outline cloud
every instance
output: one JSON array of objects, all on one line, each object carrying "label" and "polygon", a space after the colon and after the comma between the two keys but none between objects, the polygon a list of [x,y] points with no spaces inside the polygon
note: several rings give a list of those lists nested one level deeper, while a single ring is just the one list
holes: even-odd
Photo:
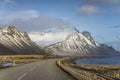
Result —
[{"label": "cloud", "polygon": [[19,19],[26,20],[32,18],[39,17],[39,15],[37,11],[33,10],[19,11],[14,12],[6,10],[2,10],[0,13],[0,24],[4,24],[3,25],[10,23],[9,22],[16,20],[14,19]]},{"label": "cloud", "polygon": [[114,10],[116,12],[114,13],[120,14],[120,8],[118,8]]},{"label": "cloud", "polygon": [[120,25],[115,25],[117,26],[110,26],[110,28],[120,28]]},{"label": "cloud", "polygon": [[101,12],[97,7],[90,5],[83,5],[79,7],[78,12],[79,14],[86,15],[90,15],[97,14]]},{"label": "cloud", "polygon": [[120,40],[120,35],[117,36],[118,40]]},{"label": "cloud", "polygon": [[81,2],[81,4],[78,8],[78,11],[80,15],[89,15],[100,14],[98,13],[102,14],[100,13],[106,13],[104,14],[109,13],[107,14],[112,13],[116,13],[114,14],[119,13],[120,13],[120,10],[115,8],[119,8],[118,7],[120,4],[120,0],[84,0],[82,4]]},{"label": "cloud", "polygon": [[17,26],[20,30],[30,32],[39,31],[43,31],[50,28],[54,28],[67,27],[65,26],[69,27],[72,27],[72,25],[71,25],[67,22],[62,19],[47,17],[38,17],[34,18],[31,18],[26,20],[20,19],[16,19],[10,22],[9,25],[13,25]]},{"label": "cloud", "polygon": [[48,17],[40,17],[39,13],[35,10],[32,10],[18,11],[15,12],[7,10],[2,10],[0,13],[0,26],[12,25],[15,26],[20,30],[29,32],[36,31],[42,31],[46,29],[54,27],[58,27],[59,29],[59,27],[68,26],[73,26],[71,25],[63,19],[54,18]]},{"label": "cloud", "polygon": [[13,4],[17,4],[12,0],[4,0],[4,2],[10,4],[8,3]]},{"label": "cloud", "polygon": [[14,4],[16,2],[13,0],[4,0],[2,1],[4,2],[0,3],[1,4],[3,5],[0,5],[0,11],[1,9],[0,14],[0,26],[12,25],[15,26],[20,30],[29,32],[36,31],[42,31],[46,29],[55,27],[56,28],[67,26],[73,26],[71,25],[63,19],[65,19],[66,18],[62,19],[55,18],[49,17],[41,17],[38,11],[34,10],[21,10],[23,11],[18,10],[14,11],[15,10],[10,10],[12,9],[8,7],[12,5],[10,4]]},{"label": "cloud", "polygon": [[86,0],[86,2],[84,3],[91,4],[104,5],[116,5],[120,4],[120,0]]}]

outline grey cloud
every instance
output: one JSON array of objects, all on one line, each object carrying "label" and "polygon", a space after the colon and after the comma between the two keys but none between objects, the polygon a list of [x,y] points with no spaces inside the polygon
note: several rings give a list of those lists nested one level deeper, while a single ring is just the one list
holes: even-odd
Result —
[{"label": "grey cloud", "polygon": [[83,5],[78,8],[78,13],[81,15],[91,15],[101,13],[101,10],[96,7],[97,6],[87,5]]},{"label": "grey cloud", "polygon": [[71,25],[62,19],[55,18],[45,17],[36,17],[38,18],[33,18],[26,20],[20,19],[16,19],[10,22],[9,25],[13,25],[18,27],[17,28],[23,31],[31,32],[34,31],[42,31],[49,28],[55,27],[59,28],[60,27],[67,26],[68,27],[72,27],[72,25]]},{"label": "grey cloud", "polygon": [[[101,13],[99,14],[103,13],[107,13],[110,12],[111,13],[109,10],[113,11],[113,13],[120,13],[120,10],[119,9],[115,9],[115,6],[116,8],[119,4],[120,6],[120,0],[84,0],[82,4],[81,2],[81,5],[77,8],[79,8],[78,11],[79,14],[82,15],[80,14],[85,15],[89,15],[98,14]],[[104,9],[103,6],[109,8],[107,11],[105,7]]]},{"label": "grey cloud", "polygon": [[5,3],[17,4],[13,1],[15,0],[4,0]]},{"label": "grey cloud", "polygon": [[53,18],[49,17],[40,17],[39,13],[35,10],[30,10],[20,11],[12,12],[14,11],[5,10],[1,10],[0,15],[0,26],[3,25],[1,26],[7,25],[11,25],[15,26],[20,30],[29,32],[32,31],[41,31],[47,29],[47,28],[56,27],[71,26],[70,24],[62,19]]},{"label": "grey cloud", "polygon": [[19,20],[17,19],[21,20],[19,19],[23,20],[27,20],[32,18],[39,17],[39,15],[37,11],[33,10],[19,11],[13,12],[6,10],[1,10],[0,15],[0,24],[2,24],[2,25],[10,23],[11,21],[15,21],[16,19]]},{"label": "grey cloud", "polygon": [[86,0],[86,2],[84,3],[91,4],[95,4],[100,5],[98,4],[103,5],[115,5],[120,4],[120,0]]},{"label": "grey cloud", "polygon": [[118,14],[120,14],[120,8],[116,8],[118,9],[115,9],[115,12]]},{"label": "grey cloud", "polygon": [[117,26],[110,26],[110,28],[120,28],[120,25],[115,25]]},{"label": "grey cloud", "polygon": [[117,36],[118,40],[120,40],[120,35]]}]

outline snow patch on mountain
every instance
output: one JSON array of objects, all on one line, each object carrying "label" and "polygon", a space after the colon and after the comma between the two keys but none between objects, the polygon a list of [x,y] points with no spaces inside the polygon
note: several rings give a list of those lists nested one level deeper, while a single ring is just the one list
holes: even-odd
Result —
[{"label": "snow patch on mountain", "polygon": [[43,47],[47,46],[60,42],[64,41],[68,39],[70,35],[72,35],[75,31],[73,28],[69,27],[70,28],[66,27],[63,27],[59,28],[61,27],[57,28],[53,27],[54,28],[47,29],[46,31],[40,32],[35,32],[29,33],[29,35],[32,41],[36,42],[38,44]]}]

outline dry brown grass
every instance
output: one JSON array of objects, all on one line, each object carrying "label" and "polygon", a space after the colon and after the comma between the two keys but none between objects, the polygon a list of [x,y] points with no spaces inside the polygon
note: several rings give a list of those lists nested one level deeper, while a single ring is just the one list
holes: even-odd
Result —
[{"label": "dry brown grass", "polygon": [[86,70],[84,71],[89,72],[100,76],[106,78],[107,77],[113,79],[120,79],[120,66],[110,65],[77,65],[79,66],[76,65],[72,67],[76,67],[77,69]]},{"label": "dry brown grass", "polygon": [[14,62],[15,60],[15,63],[26,63],[30,62],[37,61],[47,58],[50,58],[48,56],[42,55],[3,55],[1,56],[0,57],[0,62],[6,62],[4,61]]},{"label": "dry brown grass", "polygon": [[58,66],[59,66],[72,75],[79,80],[120,80],[120,66],[110,65],[77,65],[73,63],[74,61],[74,59],[65,59],[57,61]]}]

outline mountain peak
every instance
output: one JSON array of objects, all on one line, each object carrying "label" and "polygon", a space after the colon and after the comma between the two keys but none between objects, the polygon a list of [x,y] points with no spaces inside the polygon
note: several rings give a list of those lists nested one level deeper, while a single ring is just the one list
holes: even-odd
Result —
[{"label": "mountain peak", "polygon": [[91,35],[91,33],[87,31],[83,31],[82,34],[89,39],[92,38]]},{"label": "mountain peak", "polygon": [[14,26],[5,26],[5,28],[10,29],[16,29],[16,27]]},{"label": "mountain peak", "polygon": [[[6,54],[11,53],[9,54],[18,53],[22,54],[27,53],[38,53],[43,52],[38,45],[30,40],[30,38],[26,32],[21,32],[18,30],[17,29],[15,26],[8,26],[4,27],[1,27],[0,30],[0,50],[5,50],[6,48],[6,51],[9,51],[7,52],[5,52]],[[0,54],[3,54],[5,54],[3,53],[0,51]],[[2,45],[2,49],[1,47]]]},{"label": "mountain peak", "polygon": [[13,32],[18,31],[16,27],[14,26],[6,26],[2,28],[1,29],[5,32],[12,32],[15,31]]},{"label": "mountain peak", "polygon": [[18,38],[30,40],[30,39],[27,33],[25,32],[21,32],[18,30],[17,29],[15,26],[7,26],[0,28],[0,36],[12,37],[13,38]]},{"label": "mountain peak", "polygon": [[79,30],[75,28],[73,28],[73,30],[79,33]]},{"label": "mountain peak", "polygon": [[82,33],[88,40],[92,42],[92,44],[96,45],[97,46],[101,46],[95,41],[94,41],[93,37],[92,37],[90,32],[86,31],[83,31]]}]

